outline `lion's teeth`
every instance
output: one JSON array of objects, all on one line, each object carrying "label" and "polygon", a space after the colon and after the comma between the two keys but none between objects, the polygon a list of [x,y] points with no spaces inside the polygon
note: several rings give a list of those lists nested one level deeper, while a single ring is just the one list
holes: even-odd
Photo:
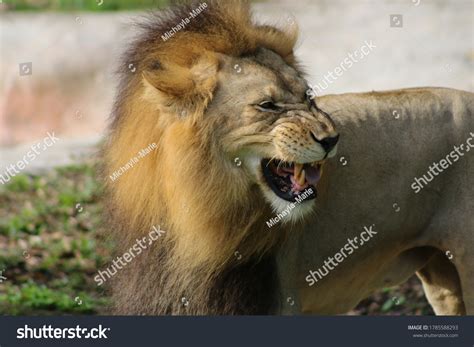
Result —
[{"label": "lion's teeth", "polygon": [[302,186],[303,185],[305,184],[305,171],[303,170],[304,164],[300,164],[296,163],[294,165],[294,177],[297,183]]},{"label": "lion's teeth", "polygon": [[305,181],[305,170],[300,170],[297,176],[295,173],[294,177],[295,181],[300,185],[304,185]]},{"label": "lion's teeth", "polygon": [[301,164],[295,163],[294,166],[294,176],[298,181],[298,178],[300,175],[303,168],[303,164]]},{"label": "lion's teeth", "polygon": [[323,160],[319,160],[321,161],[316,161],[312,163],[311,162],[311,166],[315,167],[319,167],[323,165],[326,162]]},{"label": "lion's teeth", "polygon": [[302,170],[300,176],[296,178],[297,181],[300,186],[303,186],[305,184],[306,180],[305,174],[305,170]]}]

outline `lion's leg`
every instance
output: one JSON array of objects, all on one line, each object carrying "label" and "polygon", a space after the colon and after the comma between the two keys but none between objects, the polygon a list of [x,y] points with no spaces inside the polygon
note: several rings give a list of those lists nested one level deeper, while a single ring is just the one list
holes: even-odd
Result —
[{"label": "lion's leg", "polygon": [[465,217],[468,221],[459,228],[465,231],[460,239],[455,240],[455,244],[457,247],[452,248],[454,254],[452,260],[456,267],[459,274],[466,314],[469,315],[474,315],[474,237],[474,221],[469,213],[474,209],[474,205],[471,199],[471,205],[465,210]]},{"label": "lion's leg", "polygon": [[465,257],[462,263],[457,266],[458,268],[462,289],[464,305],[465,305],[465,313],[468,315],[474,315],[474,271],[473,267],[474,261],[474,257],[471,253],[471,257]]},{"label": "lion's leg", "polygon": [[451,262],[441,251],[430,260],[428,264],[416,273],[422,282],[426,297],[437,315],[463,315],[467,313],[464,305],[460,279],[455,266]]}]

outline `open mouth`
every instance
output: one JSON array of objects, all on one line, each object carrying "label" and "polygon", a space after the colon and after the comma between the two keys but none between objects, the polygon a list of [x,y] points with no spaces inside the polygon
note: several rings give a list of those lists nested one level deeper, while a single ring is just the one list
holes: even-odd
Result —
[{"label": "open mouth", "polygon": [[298,163],[287,162],[276,160],[263,159],[261,163],[263,174],[268,185],[277,196],[289,202],[300,202],[303,197],[305,201],[315,199],[317,195],[316,187],[321,177],[322,171],[322,166],[323,162],[307,163],[302,164]]}]

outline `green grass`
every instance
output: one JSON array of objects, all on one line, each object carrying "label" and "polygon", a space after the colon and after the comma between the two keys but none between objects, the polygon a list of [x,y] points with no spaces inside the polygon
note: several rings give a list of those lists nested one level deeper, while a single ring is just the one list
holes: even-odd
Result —
[{"label": "green grass", "polygon": [[9,9],[16,11],[36,11],[40,10],[59,11],[92,11],[97,12],[108,11],[131,10],[140,10],[154,8],[161,8],[169,4],[169,0],[102,0],[102,4],[99,0],[11,0],[7,0],[2,3],[6,3]]},{"label": "green grass", "polygon": [[109,259],[112,245],[103,238],[101,217],[102,211],[100,201],[101,189],[97,181],[93,164],[59,169],[42,176],[17,175],[5,186],[0,186],[0,270],[5,278],[0,285],[0,312],[17,315],[44,314],[96,314],[106,312],[109,301],[102,288],[98,287],[93,280],[96,271],[106,264]]}]

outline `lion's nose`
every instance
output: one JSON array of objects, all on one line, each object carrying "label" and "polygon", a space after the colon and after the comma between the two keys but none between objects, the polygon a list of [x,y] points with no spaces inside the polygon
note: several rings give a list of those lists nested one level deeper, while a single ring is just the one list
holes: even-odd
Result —
[{"label": "lion's nose", "polygon": [[314,140],[321,145],[326,152],[330,152],[336,145],[338,142],[339,138],[339,134],[333,137],[326,137],[320,140],[318,140],[316,136],[311,131],[311,135]]}]

